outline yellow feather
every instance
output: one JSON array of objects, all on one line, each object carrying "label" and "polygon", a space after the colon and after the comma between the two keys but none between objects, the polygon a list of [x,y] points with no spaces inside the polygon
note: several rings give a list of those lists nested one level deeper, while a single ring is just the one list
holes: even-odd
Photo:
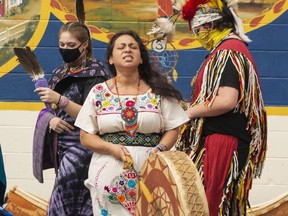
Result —
[{"label": "yellow feather", "polygon": [[211,8],[219,8],[222,13],[223,9],[223,2],[220,0],[211,0],[211,1],[207,3]]},{"label": "yellow feather", "polygon": [[177,82],[178,76],[178,72],[174,69],[173,68],[172,76],[174,81]]}]

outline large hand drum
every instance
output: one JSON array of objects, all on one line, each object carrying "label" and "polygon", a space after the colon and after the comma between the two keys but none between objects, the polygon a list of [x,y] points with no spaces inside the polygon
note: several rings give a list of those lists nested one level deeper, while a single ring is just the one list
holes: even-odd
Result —
[{"label": "large hand drum", "polygon": [[194,164],[186,153],[178,151],[168,151],[151,155],[144,164],[140,173],[141,178],[151,193],[154,201],[151,204],[147,201],[139,186],[137,190],[136,207],[138,216],[192,216],[209,215],[208,206],[204,189],[198,172]]},{"label": "large hand drum", "polygon": [[8,193],[8,199],[6,203],[5,209],[11,213],[16,216],[46,216],[47,214],[48,202],[28,192],[23,190],[16,186],[14,186]]}]

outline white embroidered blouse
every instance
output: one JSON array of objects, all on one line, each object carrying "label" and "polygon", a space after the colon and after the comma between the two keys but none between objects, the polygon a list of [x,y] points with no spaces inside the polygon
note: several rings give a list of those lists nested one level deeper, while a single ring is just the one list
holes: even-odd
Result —
[{"label": "white embroidered blouse", "polygon": [[[96,85],[93,87],[88,95],[84,104],[80,111],[76,120],[75,125],[89,133],[94,134],[100,134],[120,132],[125,132],[125,123],[121,116],[122,109],[118,100],[118,96],[111,91],[105,82]],[[168,100],[167,98],[157,95],[150,88],[146,93],[138,95],[136,100],[135,107],[138,111],[138,127],[137,131],[144,134],[151,133],[158,133],[173,129],[181,125],[189,120],[188,116],[179,104],[177,100]],[[119,95],[122,107],[124,107],[135,100],[135,95]]]}]

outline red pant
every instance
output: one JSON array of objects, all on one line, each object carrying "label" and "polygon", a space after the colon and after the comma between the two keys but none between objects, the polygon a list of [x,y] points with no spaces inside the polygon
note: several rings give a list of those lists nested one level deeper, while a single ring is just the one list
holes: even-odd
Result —
[{"label": "red pant", "polygon": [[231,162],[234,152],[237,151],[238,142],[237,138],[228,135],[216,134],[206,136],[204,145],[205,151],[204,160],[203,165],[204,165],[203,169],[204,175],[204,185],[208,203],[209,208],[210,216],[217,216],[219,207],[223,194],[223,190],[225,183],[226,178]]}]

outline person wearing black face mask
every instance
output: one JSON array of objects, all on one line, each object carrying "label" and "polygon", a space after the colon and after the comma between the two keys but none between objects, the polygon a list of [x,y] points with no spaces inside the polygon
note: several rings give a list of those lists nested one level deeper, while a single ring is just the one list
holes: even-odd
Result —
[{"label": "person wearing black face mask", "polygon": [[80,56],[83,52],[84,50],[83,48],[82,52],[79,51],[80,45],[81,47],[83,43],[81,43],[77,48],[69,49],[65,48],[61,48],[61,46],[59,49],[62,57],[64,61],[64,62],[69,63],[76,61]]},{"label": "person wearing black face mask", "polygon": [[93,215],[92,210],[92,204],[89,191],[84,185],[84,181],[87,177],[89,164],[92,154],[92,152],[81,145],[79,135],[80,131],[79,128],[74,126],[74,122],[83,103],[91,88],[98,83],[106,81],[110,76],[106,71],[104,65],[92,56],[92,46],[89,29],[84,23],[85,20],[83,2],[77,0],[76,4],[82,3],[82,7],[77,7],[77,12],[78,22],[69,22],[63,25],[60,30],[58,36],[60,53],[63,59],[64,64],[56,68],[52,73],[49,83],[49,88],[42,87],[35,89],[39,96],[41,101],[52,104],[53,112],[43,109],[39,114],[35,128],[33,143],[33,171],[34,175],[39,182],[43,183],[43,169],[54,167],[57,174],[49,204],[47,215],[73,215],[84,216]]}]

